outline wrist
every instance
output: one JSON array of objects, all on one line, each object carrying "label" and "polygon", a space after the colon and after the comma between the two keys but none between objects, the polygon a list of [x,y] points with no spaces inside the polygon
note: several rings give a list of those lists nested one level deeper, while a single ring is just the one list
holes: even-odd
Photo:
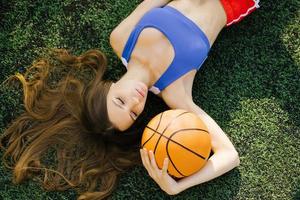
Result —
[{"label": "wrist", "polygon": [[185,177],[183,178],[176,182],[178,182],[178,193],[180,193],[185,190],[193,186],[191,184],[190,186],[190,181],[187,179],[191,179],[189,177]]}]

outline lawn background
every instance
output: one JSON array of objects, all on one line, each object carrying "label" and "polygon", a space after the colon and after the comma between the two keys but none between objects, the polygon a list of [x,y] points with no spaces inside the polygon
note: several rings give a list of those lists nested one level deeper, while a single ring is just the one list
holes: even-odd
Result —
[{"label": "lawn background", "polygon": [[[211,200],[240,199],[264,199],[293,200],[300,199],[300,144],[299,140],[300,128],[300,13],[299,0],[275,0],[260,2],[261,8],[253,13],[240,23],[223,30],[211,50],[210,55],[196,76],[193,88],[194,101],[211,116],[229,136],[239,152],[241,163],[239,167],[212,181],[191,188],[175,196],[167,196],[147,174],[144,168],[137,166],[123,175],[111,199],[207,199]],[[0,82],[15,72],[23,72],[40,53],[44,47],[67,48],[77,55],[89,49],[96,48],[104,52],[108,59],[108,70],[105,77],[113,80],[117,79],[126,71],[121,62],[113,52],[109,44],[109,35],[113,28],[141,2],[137,0],[39,0],[0,0]],[[11,173],[0,164],[0,199],[8,200],[47,199],[76,199],[75,191],[57,192],[46,192],[31,180],[19,185],[11,185]],[[0,133],[2,133],[9,122],[23,112],[22,91],[17,89],[0,87]],[[158,112],[168,108],[158,98],[151,94],[147,102],[148,107]]]}]

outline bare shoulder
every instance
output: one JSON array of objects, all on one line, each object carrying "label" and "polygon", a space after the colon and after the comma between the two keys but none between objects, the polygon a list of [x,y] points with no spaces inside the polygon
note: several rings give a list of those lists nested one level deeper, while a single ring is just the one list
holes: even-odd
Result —
[{"label": "bare shoulder", "polygon": [[177,80],[171,84],[161,92],[161,97],[168,106],[169,107],[172,109],[187,109],[190,102],[191,100],[192,102],[192,96],[187,92],[184,84],[183,79],[179,79]]}]

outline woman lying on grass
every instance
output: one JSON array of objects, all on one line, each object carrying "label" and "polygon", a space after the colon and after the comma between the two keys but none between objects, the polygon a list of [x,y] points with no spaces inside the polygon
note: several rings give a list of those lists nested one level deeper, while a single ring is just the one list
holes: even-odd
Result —
[{"label": "woman lying on grass", "polygon": [[[5,149],[4,164],[14,170],[14,183],[18,183],[31,176],[40,181],[46,190],[64,190],[70,188],[78,189],[80,194],[79,199],[103,199],[112,193],[120,174],[135,165],[143,165],[160,188],[170,195],[174,195],[195,185],[208,181],[225,173],[239,165],[239,159],[237,151],[227,136],[211,117],[204,112],[199,106],[194,103],[192,95],[192,87],[195,75],[206,59],[210,49],[220,32],[223,28],[239,21],[258,7],[258,2],[253,0],[146,0],[137,6],[135,10],[114,29],[110,36],[110,43],[115,52],[127,68],[127,72],[117,82],[107,81],[103,79],[107,63],[105,55],[97,50],[90,50],[77,57],[70,54],[66,50],[58,49],[51,51],[50,56],[36,60],[24,75],[18,73],[7,80],[15,78],[22,83],[24,92],[24,104],[26,111],[13,122],[6,130],[1,139],[1,147]],[[138,130],[131,128],[139,122],[148,123],[140,117],[144,109],[148,90],[160,97],[172,109],[180,108],[197,114],[206,124],[211,136],[213,154],[202,169],[193,175],[177,180],[173,179],[166,171],[168,162],[161,171],[157,166],[152,153],[142,149],[138,152],[143,125]],[[46,168],[46,161],[42,161],[42,157],[48,157],[53,153],[57,162],[56,170]],[[54,85],[50,85],[50,72],[56,72],[64,76]],[[93,79],[79,77],[79,70],[92,70]],[[43,178],[37,176],[38,172],[43,172]],[[9,156],[11,163],[6,162]]]}]

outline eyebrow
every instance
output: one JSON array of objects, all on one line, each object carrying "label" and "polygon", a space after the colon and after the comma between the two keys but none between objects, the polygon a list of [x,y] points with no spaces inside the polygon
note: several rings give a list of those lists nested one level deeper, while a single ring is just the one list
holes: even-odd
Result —
[{"label": "eyebrow", "polygon": [[[115,102],[116,101],[112,100],[115,105],[121,109],[123,109],[123,107]],[[134,121],[136,120],[129,114],[130,118]]]}]

